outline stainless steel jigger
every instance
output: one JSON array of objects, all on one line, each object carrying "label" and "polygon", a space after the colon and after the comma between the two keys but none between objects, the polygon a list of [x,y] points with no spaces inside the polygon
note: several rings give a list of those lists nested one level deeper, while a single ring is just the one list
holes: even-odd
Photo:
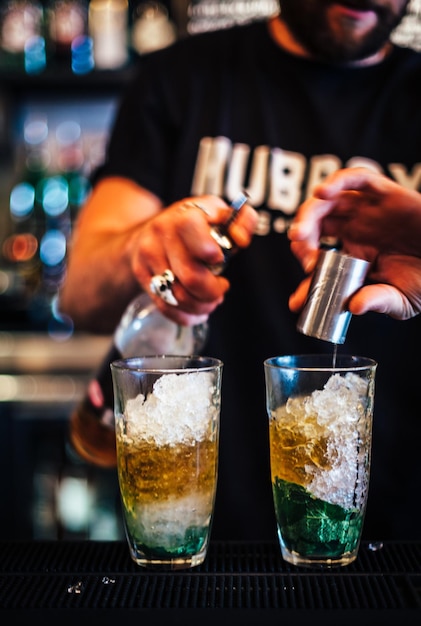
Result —
[{"label": "stainless steel jigger", "polygon": [[348,300],[363,284],[370,266],[369,262],[332,250],[320,250],[318,261],[312,279],[307,299],[297,324],[297,330],[303,334],[336,344],[344,344],[349,324],[352,316],[347,307]]}]

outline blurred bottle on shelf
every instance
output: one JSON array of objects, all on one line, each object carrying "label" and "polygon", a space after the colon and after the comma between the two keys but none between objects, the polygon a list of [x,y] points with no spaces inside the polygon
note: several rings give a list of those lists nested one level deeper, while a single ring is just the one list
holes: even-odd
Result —
[{"label": "blurred bottle on shelf", "polygon": [[154,0],[149,0],[138,3],[133,12],[133,21],[131,31],[131,45],[136,54],[140,55],[164,48],[175,42],[177,35],[177,30],[175,25],[169,16],[167,8],[161,3]]},{"label": "blurred bottle on shelf", "polygon": [[36,1],[22,0],[10,0],[0,4],[0,64],[8,69],[23,70],[29,73],[37,73],[43,71],[46,65],[45,36],[44,31],[44,12],[42,4]]},{"label": "blurred bottle on shelf", "polygon": [[44,221],[44,232],[40,240],[40,257],[42,265],[42,284],[48,300],[52,300],[60,288],[65,275],[67,256],[67,247],[72,231],[72,227],[81,206],[84,202],[89,191],[89,182],[85,169],[85,157],[82,139],[82,129],[80,124],[77,120],[69,118],[61,120],[56,126],[52,141],[51,148],[54,158],[54,162],[47,176],[38,182],[36,192],[36,200],[41,207]]},{"label": "blurred bottle on shelf", "polygon": [[[11,232],[5,237],[2,247],[2,266],[9,269],[14,278],[8,285],[13,293],[8,294],[21,306],[27,306],[30,299],[40,286],[40,263],[38,255],[39,243],[36,233],[38,226],[36,219],[35,198],[35,190],[31,182],[23,181],[15,184],[11,191],[9,203],[11,227]],[[15,291],[17,286],[19,292]]]},{"label": "blurred bottle on shelf", "polygon": [[94,69],[95,65],[93,50],[93,43],[92,38],[88,35],[80,35],[73,40],[71,46],[71,68],[74,74],[81,75],[89,73]]},{"label": "blurred bottle on shelf", "polygon": [[15,301],[18,295],[31,324],[43,328],[53,323],[55,328],[60,326],[60,332],[74,329],[72,322],[59,314],[56,303],[57,295],[65,275],[67,260],[67,249],[74,222],[90,191],[90,168],[84,144],[82,127],[78,120],[65,116],[54,121],[48,120],[47,114],[38,111],[30,114],[23,120],[22,139],[16,146],[16,179],[12,184],[9,199],[9,213],[7,223],[7,233],[3,233],[2,254],[1,262],[16,279],[13,284],[19,284],[20,293],[13,295]]},{"label": "blurred bottle on shelf", "polygon": [[63,121],[57,126],[55,134],[56,144],[56,163],[58,173],[64,177],[68,186],[68,194],[70,217],[72,225],[75,220],[79,212],[80,208],[86,200],[91,188],[89,179],[90,167],[84,147],[83,136],[83,131],[79,122],[73,119],[68,119]]},{"label": "blurred bottle on shelf", "polygon": [[89,33],[93,43],[93,52],[95,67],[101,70],[111,70],[123,67],[129,61],[128,30],[129,5],[127,0],[91,0],[89,6],[89,14],[88,23]]},{"label": "blurred bottle on shelf", "polygon": [[25,43],[24,60],[24,66],[26,74],[39,74],[45,69],[47,61],[47,57],[45,41],[44,37],[40,36],[33,36]]},{"label": "blurred bottle on shelf", "polygon": [[51,59],[70,67],[72,62],[72,45],[82,37],[88,36],[88,4],[87,0],[51,0],[47,2],[46,13],[46,19],[48,39],[49,55]]},{"label": "blurred bottle on shelf", "polygon": [[47,174],[51,165],[51,153],[49,139],[50,132],[47,115],[43,113],[35,113],[28,115],[24,121],[23,128],[23,140],[22,145],[23,153],[21,157],[18,156],[18,166],[22,167],[22,171],[21,178],[29,182],[35,187],[40,179],[44,178]]},{"label": "blurred bottle on shelf", "polygon": [[40,183],[47,175],[51,157],[48,140],[49,136],[49,129],[46,117],[42,115],[28,116],[24,124],[23,130],[22,153],[18,157],[20,173],[12,187],[9,198],[10,235],[4,241],[2,250],[4,259],[22,279],[20,283],[25,292],[25,298],[29,299],[40,290],[42,272],[39,251],[40,242],[44,232],[44,217],[42,208],[38,201],[37,191]]}]

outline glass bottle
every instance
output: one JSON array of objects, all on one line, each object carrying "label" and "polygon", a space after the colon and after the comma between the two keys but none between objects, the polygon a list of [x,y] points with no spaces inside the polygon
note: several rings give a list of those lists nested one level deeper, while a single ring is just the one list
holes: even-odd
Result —
[{"label": "glass bottle", "polygon": [[166,7],[161,3],[154,0],[142,1],[133,11],[133,23],[131,31],[131,46],[138,55],[146,54],[153,51],[164,48],[175,42],[177,38],[177,34],[175,25],[170,18]]},{"label": "glass bottle", "polygon": [[88,27],[88,4],[87,0],[51,0],[47,4],[48,42],[51,51],[51,55],[54,60],[65,65],[70,66],[71,60],[72,43],[79,38],[87,35]]},{"label": "glass bottle", "polygon": [[89,33],[92,39],[93,45],[93,51],[95,67],[101,70],[109,70],[121,68],[128,62],[129,58],[128,33],[128,0],[91,0],[89,7]]},{"label": "glass bottle", "polygon": [[45,45],[43,29],[43,8],[41,2],[25,0],[8,0],[0,5],[0,63],[6,67],[21,70],[25,69],[29,73],[35,73],[45,68]]}]

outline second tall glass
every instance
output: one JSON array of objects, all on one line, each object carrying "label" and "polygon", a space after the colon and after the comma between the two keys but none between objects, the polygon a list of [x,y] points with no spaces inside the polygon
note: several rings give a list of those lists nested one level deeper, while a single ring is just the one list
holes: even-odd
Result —
[{"label": "second tall glass", "polygon": [[357,558],[368,494],[376,362],[368,358],[342,355],[338,355],[334,363],[332,355],[294,355],[274,357],[265,361],[267,410],[269,418],[272,485],[278,533],[282,554],[285,560],[296,565],[326,567],[347,565]]}]

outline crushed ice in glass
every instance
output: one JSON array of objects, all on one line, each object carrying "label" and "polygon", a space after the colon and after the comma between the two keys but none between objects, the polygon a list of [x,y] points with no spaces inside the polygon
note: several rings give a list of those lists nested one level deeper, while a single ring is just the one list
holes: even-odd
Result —
[{"label": "crushed ice in glass", "polygon": [[144,440],[159,446],[181,442],[186,443],[203,440],[208,434],[209,422],[212,417],[212,411],[216,415],[217,407],[213,406],[213,399],[215,392],[211,372],[192,372],[187,374],[165,374],[158,379],[154,385],[153,392],[146,397],[142,394],[128,401],[126,407],[126,412],[128,419],[126,436]]},{"label": "crushed ice in glass", "polygon": [[[286,402],[286,414],[281,408],[280,419],[285,427],[292,431],[292,440],[301,434],[306,442],[307,450],[304,455],[309,459],[305,466],[306,474],[310,476],[310,482],[307,487],[314,496],[346,508],[357,506],[364,500],[368,486],[364,477],[366,473],[360,470],[367,462],[367,456],[370,450],[370,430],[366,425],[365,416],[367,408],[367,381],[353,373],[348,373],[344,376],[337,374],[331,376],[323,389],[314,391],[311,395],[291,398]],[[314,459],[314,449],[321,446],[324,448],[324,460],[322,468]]]}]

